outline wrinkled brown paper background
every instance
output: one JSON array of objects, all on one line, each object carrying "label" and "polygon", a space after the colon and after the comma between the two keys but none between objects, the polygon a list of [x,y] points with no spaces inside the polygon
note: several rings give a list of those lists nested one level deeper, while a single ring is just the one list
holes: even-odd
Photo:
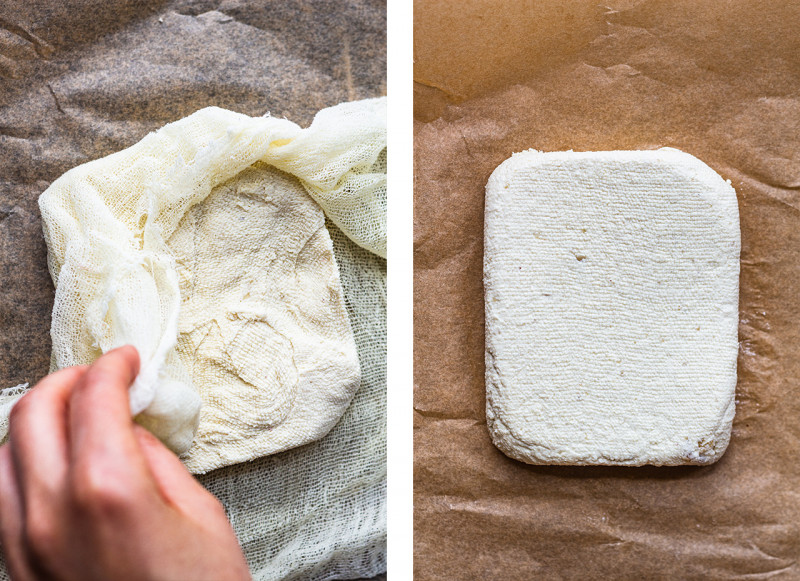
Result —
[{"label": "wrinkled brown paper background", "polygon": [[[609,3],[494,0],[415,0],[415,569],[418,579],[800,579],[800,210],[800,3],[618,0]],[[739,381],[732,443],[723,458],[711,467],[642,468],[534,467],[507,458],[491,444],[484,418],[484,331],[482,275],[484,186],[494,168],[513,153],[526,149],[563,150],[651,149],[672,146],[699,157],[732,183],[738,194],[742,230]]]},{"label": "wrinkled brown paper background", "polygon": [[0,2],[0,388],[38,380],[48,372],[50,355],[50,320],[54,291],[48,272],[37,199],[50,183],[70,168],[133,145],[148,133],[206,106],[218,106],[254,116],[269,112],[307,127],[317,110],[342,102],[386,94],[386,0],[289,0],[262,2],[255,0],[42,0]]}]

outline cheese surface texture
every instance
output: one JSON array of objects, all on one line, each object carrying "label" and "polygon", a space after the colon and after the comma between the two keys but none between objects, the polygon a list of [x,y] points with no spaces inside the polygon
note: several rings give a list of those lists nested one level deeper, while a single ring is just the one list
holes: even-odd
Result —
[{"label": "cheese surface texture", "polygon": [[[186,213],[167,243],[176,261],[181,300],[176,353],[203,405],[193,445],[181,458],[192,472],[201,472],[296,447],[323,437],[340,418],[360,384],[359,360],[345,305],[337,265],[322,209],[306,192],[297,179],[266,164],[255,164],[216,188],[206,199]],[[148,426],[146,416],[139,421]]]},{"label": "cheese surface texture", "polygon": [[605,465],[659,465],[708,464],[717,461],[728,445],[735,410],[740,238],[737,200],[734,189],[702,161],[681,151],[666,148],[654,151],[570,152],[525,152],[513,155],[496,169],[487,183],[485,209],[484,284],[485,292],[487,422],[494,444],[510,457],[532,464]]}]

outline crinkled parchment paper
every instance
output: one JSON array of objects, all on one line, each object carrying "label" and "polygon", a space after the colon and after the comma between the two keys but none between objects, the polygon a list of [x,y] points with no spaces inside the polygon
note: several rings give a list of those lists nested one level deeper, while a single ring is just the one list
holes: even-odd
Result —
[{"label": "crinkled parchment paper", "polygon": [[[54,298],[36,198],[52,181],[74,166],[128,147],[151,131],[207,106],[218,106],[250,115],[273,114],[307,127],[318,110],[338,103],[385,94],[386,14],[384,0],[258,2],[253,0],[47,0],[39,2],[5,2],[0,9],[0,388],[38,380],[48,372],[50,353],[50,314]],[[383,322],[381,315],[385,302],[380,275],[386,264],[351,245],[333,228],[337,253],[370,270],[366,277],[356,268],[342,274],[346,292],[373,293],[375,303],[362,312],[352,306],[349,313],[363,322],[354,324],[365,380],[352,408],[366,416],[345,418],[325,439],[297,450],[214,472],[201,480],[224,502],[258,578],[372,575],[386,566],[380,545],[385,542],[385,519],[381,490],[385,490],[385,410]],[[305,542],[287,527],[271,526],[266,516],[296,505],[294,519],[303,518],[308,530],[320,526],[322,496],[344,503],[364,486],[378,503],[354,519],[375,519],[362,530],[377,532],[361,546],[338,546],[325,553]],[[361,461],[358,481],[334,482],[321,496],[319,478],[305,459],[309,453],[320,459],[317,472],[327,465]]]},{"label": "crinkled parchment paper", "polygon": [[[604,5],[586,2],[443,1],[415,1],[415,559],[417,579],[513,579],[800,579],[800,262],[800,22],[800,4],[785,2],[614,1]],[[507,458],[491,444],[484,417],[484,334],[482,277],[484,185],[494,168],[514,152],[532,148],[543,150],[650,149],[675,146],[702,159],[732,183],[738,194],[742,232],[739,373],[736,416],[731,446],[718,464],[709,467],[643,468],[533,467]]]}]

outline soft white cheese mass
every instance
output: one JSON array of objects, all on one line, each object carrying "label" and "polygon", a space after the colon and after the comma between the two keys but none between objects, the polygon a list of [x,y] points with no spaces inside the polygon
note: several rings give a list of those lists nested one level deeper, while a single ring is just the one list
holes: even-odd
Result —
[{"label": "soft white cheese mass", "polygon": [[612,465],[657,465],[708,464],[717,461],[728,445],[735,408],[740,234],[736,195],[730,184],[697,158],[672,148],[653,151],[570,152],[525,152],[513,155],[495,170],[486,186],[484,272],[486,332],[487,421],[494,444],[510,457],[533,464]]}]

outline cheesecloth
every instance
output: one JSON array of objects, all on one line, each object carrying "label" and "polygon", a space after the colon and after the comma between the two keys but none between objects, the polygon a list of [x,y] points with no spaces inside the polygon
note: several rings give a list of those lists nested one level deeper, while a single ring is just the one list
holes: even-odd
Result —
[{"label": "cheesecloth", "polygon": [[[134,343],[142,356],[142,369],[131,391],[132,410],[146,417],[153,401],[167,402],[145,424],[175,450],[187,449],[198,420],[198,396],[170,368],[173,362],[180,299],[178,278],[162,247],[187,210],[207,197],[213,188],[261,161],[296,177],[326,214],[361,368],[361,387],[341,420],[324,439],[285,453],[226,468],[202,477],[202,482],[223,501],[256,579],[323,579],[370,576],[385,570],[385,292],[386,208],[385,98],[342,104],[319,112],[309,129],[272,117],[256,118],[209,107],[149,135],[131,148],[73,169],[51,185],[40,199],[50,268],[57,289],[53,315],[53,369],[89,361],[119,344]],[[91,262],[96,251],[115,271],[97,286],[87,312],[87,325],[76,334],[64,314],[80,291],[79,270],[64,278],[62,269],[76,251]],[[126,288],[136,281],[139,292],[124,291],[127,304],[145,308],[146,316],[134,309],[110,325],[107,311],[123,281]],[[7,432],[7,413],[25,388],[18,386],[0,393],[0,432]],[[96,202],[114,198],[112,205]]]}]

